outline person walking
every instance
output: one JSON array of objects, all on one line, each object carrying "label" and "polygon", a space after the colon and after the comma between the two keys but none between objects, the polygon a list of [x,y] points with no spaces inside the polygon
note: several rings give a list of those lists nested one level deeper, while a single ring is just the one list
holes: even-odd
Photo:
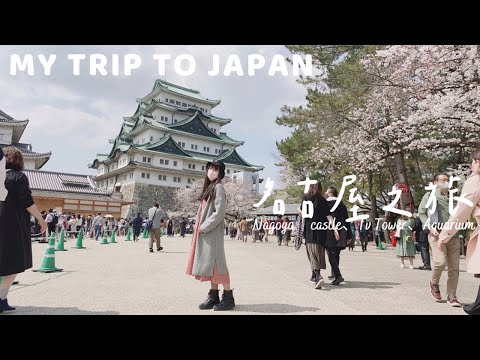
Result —
[{"label": "person walking", "polygon": [[246,221],[246,217],[243,217],[239,224],[239,228],[241,240],[244,242],[247,242],[248,226],[248,222]]},{"label": "person walking", "polygon": [[[330,223],[334,230],[327,230],[326,250],[332,270],[334,278],[331,284],[334,285],[338,285],[345,281],[341,273],[339,265],[340,261],[340,252],[347,247],[347,240],[352,238],[349,224],[345,221],[348,219],[348,211],[344,203],[341,200],[333,212],[331,211],[337,201],[338,195],[338,190],[334,187],[329,187],[325,193],[326,201],[328,202],[330,213],[333,218]],[[340,228],[336,228],[338,224]]]},{"label": "person walking", "polygon": [[307,257],[310,263],[312,274],[310,281],[315,282],[315,289],[321,289],[324,284],[324,280],[321,274],[321,269],[326,269],[325,250],[327,235],[327,231],[325,227],[329,220],[327,217],[330,209],[326,200],[323,196],[322,191],[321,182],[314,183],[316,184],[311,184],[307,194],[303,195],[300,211],[301,214],[304,201],[311,201],[313,204],[313,217],[311,218],[306,217],[304,220],[304,230],[303,234],[305,238]]},{"label": "person walking", "polygon": [[160,214],[159,204],[155,203],[153,207],[149,209],[148,213],[148,217],[149,221],[147,224],[147,228],[149,231],[150,238],[149,241],[149,252],[153,254],[153,243],[155,239],[157,252],[163,250],[163,247],[161,247],[160,218]]},{"label": "person walking", "polygon": [[433,262],[432,276],[430,282],[430,292],[433,298],[439,303],[442,299],[439,283],[442,273],[448,264],[447,297],[447,303],[454,307],[462,307],[456,296],[456,292],[459,278],[460,252],[460,240],[458,236],[458,231],[450,231],[451,235],[443,252],[438,246],[439,230],[443,228],[445,223],[449,218],[449,175],[442,173],[437,173],[434,178],[434,183],[437,187],[434,192],[436,203],[436,207],[433,213],[426,206],[431,192],[427,192],[422,199],[418,210],[420,218],[425,228],[429,230],[428,239],[432,250]]},{"label": "person walking", "polygon": [[[480,231],[480,147],[472,152],[472,165],[471,163],[472,175],[465,182],[462,193],[460,197],[470,201],[474,206],[470,206],[461,201],[458,202],[458,208],[456,212],[448,218],[446,225],[439,235],[435,251],[440,254],[443,254],[443,258],[454,255],[449,252],[449,248],[457,246],[455,236],[458,228],[473,215],[477,223],[476,229],[472,233],[468,242],[466,258],[467,268],[468,273],[480,274],[480,246],[478,246],[478,238]],[[463,310],[470,315],[480,315],[480,286],[474,303],[463,306]],[[448,269],[450,275],[450,262],[448,262]],[[450,296],[449,300],[453,299]]]},{"label": "person walking", "polygon": [[186,221],[184,217],[183,216],[180,224],[180,236],[184,238],[186,233],[186,225],[187,225]]},{"label": "person walking", "polygon": [[430,257],[430,247],[428,241],[428,234],[424,231],[422,222],[417,213],[416,215],[414,227],[415,236],[415,240],[419,245],[423,266],[418,267],[421,270],[431,270]]},{"label": "person walking", "polygon": [[132,224],[133,232],[133,239],[134,243],[136,240],[138,243],[138,238],[140,234],[141,229],[143,222],[143,218],[141,217],[141,213],[138,213],[136,217],[134,219]]}]

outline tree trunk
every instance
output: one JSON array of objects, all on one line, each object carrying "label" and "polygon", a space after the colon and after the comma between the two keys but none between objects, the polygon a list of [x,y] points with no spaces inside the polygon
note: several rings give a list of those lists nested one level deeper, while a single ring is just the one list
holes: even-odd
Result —
[{"label": "tree trunk", "polygon": [[398,182],[408,184],[407,177],[406,169],[404,159],[404,155],[401,151],[401,153],[394,155],[394,159],[397,173],[397,176]]},{"label": "tree trunk", "polygon": [[[408,187],[408,181],[403,152],[399,152],[401,153],[394,155],[394,160],[396,168],[398,182],[404,184]],[[413,209],[414,204],[413,203],[413,197],[410,197],[408,192],[407,194],[402,194],[402,200],[399,205],[402,210],[408,210]]]},{"label": "tree trunk", "polygon": [[[387,244],[390,244],[390,236],[387,225],[383,230],[384,237],[386,241]],[[387,210],[384,214],[384,218],[383,219],[385,223],[388,223],[388,219],[389,213]],[[381,174],[379,178],[380,182],[380,189],[383,189],[384,187],[382,179],[382,178]],[[375,241],[377,242],[377,238]],[[381,229],[378,230],[382,231]]]},{"label": "tree trunk", "polygon": [[416,170],[420,176],[420,179],[423,179],[423,175],[419,162],[418,157],[418,153],[416,153],[413,155],[414,157],[416,168]]},{"label": "tree trunk", "polygon": [[370,200],[371,205],[370,214],[370,218],[375,226],[376,222],[375,218],[378,218],[378,211],[377,207],[376,194],[374,194],[373,189],[373,176],[372,172],[368,172],[368,178],[367,176],[368,184],[368,189]]}]

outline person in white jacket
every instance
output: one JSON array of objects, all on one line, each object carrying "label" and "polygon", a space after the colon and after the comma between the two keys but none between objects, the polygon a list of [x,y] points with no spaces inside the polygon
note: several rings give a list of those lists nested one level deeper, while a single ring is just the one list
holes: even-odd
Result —
[{"label": "person in white jacket", "polygon": [[5,201],[8,192],[5,187],[6,167],[6,160],[2,149],[0,146],[0,201]]}]

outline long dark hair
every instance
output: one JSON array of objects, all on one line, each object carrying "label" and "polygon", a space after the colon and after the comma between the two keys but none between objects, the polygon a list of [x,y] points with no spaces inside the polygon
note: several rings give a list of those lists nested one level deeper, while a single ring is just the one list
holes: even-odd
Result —
[{"label": "long dark hair", "polygon": [[306,195],[307,197],[312,198],[318,199],[323,197],[322,190],[322,186],[320,182],[318,181],[317,183],[313,184],[311,184],[309,189]]},{"label": "long dark hair", "polygon": [[23,171],[24,169],[24,160],[22,154],[17,148],[10,146],[3,148],[3,152],[6,160],[6,164],[4,168],[18,171]]},{"label": "long dark hair", "polygon": [[203,188],[201,194],[198,199],[199,200],[201,201],[210,199],[213,201],[215,198],[215,186],[219,183],[221,183],[220,174],[220,170],[219,166],[215,165],[210,166],[218,168],[219,172],[219,176],[213,181],[211,181],[208,177],[208,171],[210,167],[207,167],[206,171],[207,173],[205,176]]}]

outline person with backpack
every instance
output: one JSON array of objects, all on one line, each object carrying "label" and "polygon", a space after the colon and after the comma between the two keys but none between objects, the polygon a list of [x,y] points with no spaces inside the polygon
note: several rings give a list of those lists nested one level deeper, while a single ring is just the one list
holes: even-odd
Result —
[{"label": "person with backpack", "polygon": [[53,209],[49,209],[49,212],[46,218],[46,222],[48,227],[48,235],[52,234],[50,233],[55,233],[56,229],[56,226],[58,222],[58,217],[56,213],[55,213]]}]

